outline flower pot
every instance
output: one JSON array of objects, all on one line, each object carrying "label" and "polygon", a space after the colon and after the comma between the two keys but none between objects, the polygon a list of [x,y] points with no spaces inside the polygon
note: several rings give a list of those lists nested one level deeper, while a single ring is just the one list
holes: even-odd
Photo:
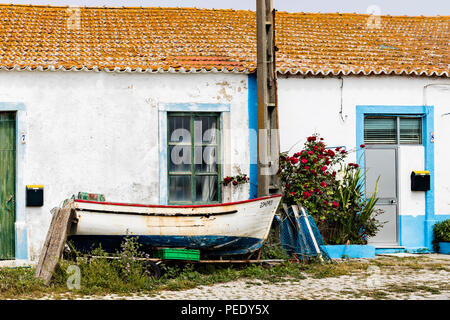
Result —
[{"label": "flower pot", "polygon": [[330,258],[334,259],[339,258],[375,258],[375,246],[371,245],[325,245],[321,247],[323,247],[327,252]]},{"label": "flower pot", "polygon": [[450,242],[439,242],[439,250],[438,252],[442,254],[450,254]]}]

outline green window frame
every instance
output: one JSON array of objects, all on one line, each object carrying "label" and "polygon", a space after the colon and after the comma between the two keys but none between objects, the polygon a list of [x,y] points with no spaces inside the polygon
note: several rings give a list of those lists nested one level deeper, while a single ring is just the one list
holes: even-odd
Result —
[{"label": "green window frame", "polygon": [[[167,180],[168,204],[176,205],[191,204],[213,204],[222,202],[222,186],[221,182],[222,178],[221,155],[221,138],[220,113],[206,112],[167,112]],[[214,141],[204,141],[203,138],[207,133],[203,133],[203,121],[207,121],[209,125],[215,125],[216,130],[214,136]],[[174,129],[186,129],[190,137],[181,135],[181,141],[172,141],[171,136]],[[210,166],[204,163],[205,152],[210,152],[213,150],[215,162]],[[201,140],[198,140],[199,133],[195,123],[202,122],[202,127]],[[182,154],[182,162],[172,160],[172,152],[177,155]],[[174,122],[177,116],[183,125],[177,128]],[[216,188],[209,188],[205,185],[205,181]],[[178,197],[177,194],[182,194],[182,197]],[[203,195],[199,197],[199,191]],[[190,160],[187,164],[185,160]]]}]

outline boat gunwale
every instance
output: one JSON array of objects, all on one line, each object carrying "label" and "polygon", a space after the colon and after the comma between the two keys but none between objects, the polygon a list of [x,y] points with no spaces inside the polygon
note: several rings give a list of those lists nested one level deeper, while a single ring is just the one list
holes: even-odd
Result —
[{"label": "boat gunwale", "polygon": [[205,213],[199,212],[201,213],[165,213],[143,212],[137,212],[115,211],[117,210],[112,211],[92,209],[80,208],[74,208],[78,212],[96,213],[115,214],[138,215],[152,216],[163,217],[194,217],[203,216],[207,217],[221,215],[233,214],[238,213],[238,210],[227,211],[221,212]]},{"label": "boat gunwale", "polygon": [[[217,207],[228,206],[246,203],[259,201],[274,198],[283,196],[280,194],[274,195],[252,199],[233,202],[216,204],[187,205],[148,205],[131,203],[109,202],[104,202],[89,200],[74,199],[74,203],[87,203],[104,205],[123,206],[133,207],[154,208],[194,208]],[[85,208],[75,208],[79,210]],[[84,210],[89,210],[88,208]]]}]

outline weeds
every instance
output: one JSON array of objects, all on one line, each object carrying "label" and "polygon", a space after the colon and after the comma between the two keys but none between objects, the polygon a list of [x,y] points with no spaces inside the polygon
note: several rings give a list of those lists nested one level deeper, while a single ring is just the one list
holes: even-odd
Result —
[{"label": "weeds", "polygon": [[47,290],[42,281],[34,277],[34,268],[27,268],[19,267],[17,268],[0,268],[0,295],[4,295],[7,297],[21,296],[25,295],[34,294]]},{"label": "weeds", "polygon": [[[145,261],[139,258],[150,257],[140,251],[140,246],[136,237],[126,237],[121,246],[121,250],[116,254],[117,259],[108,259],[108,255],[100,247],[93,250],[90,255],[84,256],[77,253],[76,264],[80,269],[81,273],[81,288],[72,292],[76,294],[119,293],[139,292],[145,290],[151,289],[155,283],[155,279],[148,276]],[[60,268],[56,271],[54,282],[56,285],[63,286],[67,283],[68,277],[66,271],[69,266],[74,264],[72,261],[63,260],[60,264]],[[94,256],[97,258],[90,259],[89,256]]]},{"label": "weeds", "polygon": [[282,246],[279,237],[279,231],[278,227],[274,227],[276,228],[271,228],[270,233],[268,239],[265,243],[261,250],[261,258],[264,259],[281,259],[285,260],[289,258],[290,258],[285,249],[284,250]]},{"label": "weeds", "polygon": [[[364,274],[369,265],[376,265],[382,270],[398,269],[404,272],[415,272],[420,268],[435,270],[445,269],[445,264],[438,265],[431,263],[424,258],[379,258],[370,262],[353,260],[338,262],[327,262],[311,261],[307,263],[297,263],[285,262],[275,265],[253,264],[212,264],[180,263],[175,261],[161,265],[162,275],[159,279],[150,276],[145,261],[141,259],[149,256],[141,251],[136,238],[129,237],[124,242],[120,250],[113,259],[100,248],[93,250],[89,256],[74,252],[70,259],[64,259],[60,261],[60,268],[56,271],[51,286],[47,287],[39,280],[34,277],[35,268],[0,268],[0,298],[38,298],[44,296],[50,296],[54,299],[89,295],[98,296],[112,294],[119,294],[123,296],[134,294],[152,295],[162,290],[181,290],[244,279],[248,285],[255,284],[283,282],[293,280],[300,280],[310,277],[317,279],[331,277],[338,277],[343,275]],[[66,271],[71,264],[77,266],[80,271],[80,289],[69,290],[67,284],[70,276]],[[263,257],[280,258],[284,256],[276,241],[272,241],[263,251]],[[449,288],[435,288],[428,286],[416,286],[412,288],[390,288],[390,291],[402,291],[417,290],[436,294]],[[384,292],[359,292],[360,295],[380,299],[385,297]],[[94,255],[98,258],[89,258]]]}]

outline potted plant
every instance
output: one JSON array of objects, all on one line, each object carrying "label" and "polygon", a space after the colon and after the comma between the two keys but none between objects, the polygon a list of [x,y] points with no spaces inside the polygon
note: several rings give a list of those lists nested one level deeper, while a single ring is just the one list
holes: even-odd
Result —
[{"label": "potted plant", "polygon": [[441,253],[446,254],[450,254],[450,219],[449,219],[442,221],[435,224],[433,228],[433,233],[434,237],[433,242],[433,247],[435,251]]}]

